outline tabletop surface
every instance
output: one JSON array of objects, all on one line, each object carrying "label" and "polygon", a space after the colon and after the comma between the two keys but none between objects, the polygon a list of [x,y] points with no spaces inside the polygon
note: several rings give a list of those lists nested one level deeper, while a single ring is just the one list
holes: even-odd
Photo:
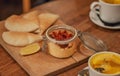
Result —
[{"label": "tabletop surface", "polygon": [[[93,35],[102,40],[105,42],[109,50],[112,51],[119,53],[120,53],[120,30],[113,30],[102,28],[96,25],[90,20],[89,16],[90,8],[90,4],[94,1],[96,0],[56,0],[51,2],[50,2],[36,7],[31,10],[47,10],[49,11],[57,14],[60,15],[60,19],[65,23],[68,25],[69,25],[73,26],[79,30],[83,31],[88,32]],[[16,62],[5,50],[1,45],[0,47],[0,76],[29,76]],[[77,76],[77,73],[85,67],[87,66],[87,62],[83,63],[82,65],[78,65],[78,66],[71,69],[62,73],[58,74],[58,76]]]}]

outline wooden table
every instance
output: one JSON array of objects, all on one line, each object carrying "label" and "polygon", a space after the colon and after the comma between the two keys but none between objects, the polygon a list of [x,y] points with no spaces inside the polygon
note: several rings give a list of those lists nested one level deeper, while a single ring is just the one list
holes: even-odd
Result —
[{"label": "wooden table", "polygon": [[[102,28],[98,26],[91,22],[90,18],[89,20],[90,4],[95,0],[59,0],[51,2],[50,2],[39,6],[32,9],[33,10],[47,10],[54,13],[59,14],[61,18],[66,24],[74,26],[78,29],[82,31],[85,31],[90,33],[102,40],[106,43],[110,51],[114,51],[115,52],[120,53],[120,30],[111,30]],[[4,47],[3,49],[1,45],[0,47],[0,76],[29,76],[12,58],[4,49]],[[83,68],[87,66],[87,62],[84,62],[82,65],[78,65],[78,66],[71,69],[62,73],[58,74],[58,76],[77,76],[78,71],[82,70]]]}]

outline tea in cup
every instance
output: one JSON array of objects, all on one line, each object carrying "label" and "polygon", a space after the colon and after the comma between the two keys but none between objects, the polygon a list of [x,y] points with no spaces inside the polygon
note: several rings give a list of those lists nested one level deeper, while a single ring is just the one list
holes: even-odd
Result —
[{"label": "tea in cup", "polygon": [[[94,2],[90,5],[92,6],[90,7],[93,12],[94,13],[99,14],[100,18],[105,22],[111,23],[115,23],[120,22],[120,0],[99,0],[99,2]],[[97,8],[99,11],[96,11]]]},{"label": "tea in cup", "polygon": [[89,72],[90,76],[120,76],[120,54],[112,52],[101,52],[97,53],[90,57],[89,62],[88,60]]}]

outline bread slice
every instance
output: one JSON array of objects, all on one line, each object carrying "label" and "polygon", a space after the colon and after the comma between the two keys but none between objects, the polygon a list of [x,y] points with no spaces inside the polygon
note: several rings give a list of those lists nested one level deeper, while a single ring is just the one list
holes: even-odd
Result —
[{"label": "bread slice", "polygon": [[45,30],[53,24],[59,17],[58,15],[49,13],[43,13],[38,16],[39,17],[40,25],[40,33],[43,34]]},{"label": "bread slice", "polygon": [[8,18],[7,19],[5,22],[5,26],[6,28],[7,29],[11,31],[24,32],[31,32],[39,28],[39,26],[37,22],[36,24],[36,20],[32,20],[26,19],[21,16],[15,15],[13,15]]},{"label": "bread slice", "polygon": [[34,21],[36,24],[37,25],[39,25],[39,21],[38,18],[39,12],[37,11],[31,11],[31,12],[24,14],[22,17],[26,19]]},{"label": "bread slice", "polygon": [[23,15],[23,18],[30,19],[35,19],[39,14],[39,12],[37,11],[32,11]]},{"label": "bread slice", "polygon": [[16,46],[24,46],[32,43],[38,41],[42,40],[42,37],[38,35],[30,33],[24,32],[17,32],[9,31],[7,32],[3,32],[2,37],[5,42],[11,45]]}]

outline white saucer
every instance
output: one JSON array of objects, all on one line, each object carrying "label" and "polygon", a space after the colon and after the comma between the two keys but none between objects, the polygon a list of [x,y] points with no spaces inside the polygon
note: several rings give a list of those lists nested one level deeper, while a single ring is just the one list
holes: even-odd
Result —
[{"label": "white saucer", "polygon": [[111,29],[120,29],[120,25],[111,27],[112,26],[107,26],[102,23],[96,14],[92,11],[90,11],[89,16],[91,21],[97,25],[104,28]]}]

